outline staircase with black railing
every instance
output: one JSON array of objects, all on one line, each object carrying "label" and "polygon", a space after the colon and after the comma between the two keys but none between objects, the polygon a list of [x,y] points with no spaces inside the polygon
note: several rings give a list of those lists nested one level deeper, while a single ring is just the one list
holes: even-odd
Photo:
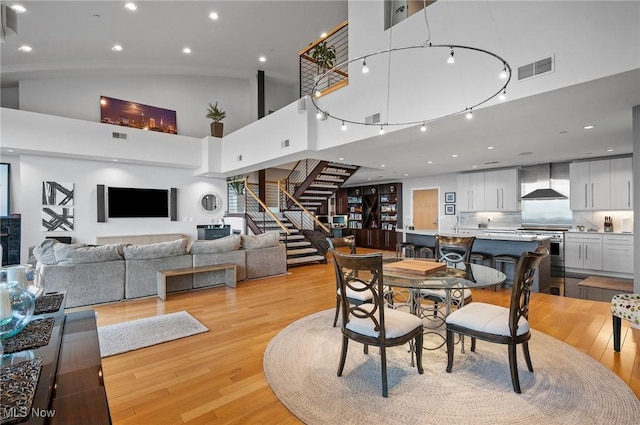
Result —
[{"label": "staircase with black railing", "polygon": [[330,229],[315,217],[323,211],[328,211],[329,200],[359,167],[355,166],[311,159],[298,162],[287,178],[277,183],[278,206],[270,208],[260,199],[258,185],[249,183],[244,179],[230,181],[228,187],[228,216],[243,216],[246,221],[246,231],[255,234],[276,230],[280,232],[282,241],[287,247],[287,264],[291,266],[321,262],[326,262],[326,244],[325,239],[330,233]]}]

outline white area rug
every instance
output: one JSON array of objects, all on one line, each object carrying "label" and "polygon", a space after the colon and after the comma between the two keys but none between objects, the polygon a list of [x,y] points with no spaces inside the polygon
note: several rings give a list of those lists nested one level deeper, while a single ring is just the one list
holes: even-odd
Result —
[{"label": "white area rug", "polygon": [[185,311],[178,312],[99,327],[98,332],[101,356],[106,357],[190,336],[208,331],[207,327]]},{"label": "white area rug", "polygon": [[452,373],[446,373],[446,350],[425,351],[423,358],[424,374],[420,375],[410,364],[410,355],[405,347],[387,350],[389,395],[385,400],[381,394],[380,356],[377,348],[371,347],[367,356],[363,352],[362,345],[350,341],[343,377],[337,376],[342,334],[339,327],[332,328],[334,309],[306,316],[288,326],[272,339],[265,352],[264,368],[268,383],[282,403],[301,420],[310,424],[481,424],[638,424],[640,419],[640,401],[625,383],[604,366],[587,355],[560,341],[535,330],[529,345],[535,373],[528,372],[520,347],[518,350],[518,360],[522,394],[514,394],[510,378],[506,346],[478,341],[475,353],[470,352],[468,341],[465,354],[460,353],[460,345],[456,346]]}]

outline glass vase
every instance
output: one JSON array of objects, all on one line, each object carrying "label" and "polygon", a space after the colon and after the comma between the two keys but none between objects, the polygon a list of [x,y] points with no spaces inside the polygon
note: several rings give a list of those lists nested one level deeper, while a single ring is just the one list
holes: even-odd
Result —
[{"label": "glass vase", "polygon": [[27,325],[33,316],[35,305],[35,297],[28,291],[20,286],[19,281],[7,281],[0,283],[0,339],[5,339],[17,334]]},{"label": "glass vase", "polygon": [[17,281],[19,286],[32,294],[36,298],[40,296],[44,291],[44,282],[41,273],[35,269],[32,265],[14,265],[10,266],[6,266],[0,269],[0,282],[3,283],[9,281]]}]

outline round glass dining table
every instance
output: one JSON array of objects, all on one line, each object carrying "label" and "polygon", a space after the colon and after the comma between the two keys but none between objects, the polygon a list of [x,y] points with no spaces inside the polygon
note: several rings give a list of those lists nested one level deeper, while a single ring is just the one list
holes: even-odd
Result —
[{"label": "round glass dining table", "polygon": [[[387,269],[385,266],[398,265],[396,261],[389,260],[383,263],[383,276],[384,284],[392,289],[389,299],[389,307],[399,309],[408,307],[411,313],[423,318],[425,329],[425,337],[438,335],[437,343],[428,344],[425,338],[425,349],[437,349],[444,345],[444,334],[443,327],[445,319],[451,312],[453,307],[461,308],[468,295],[468,289],[489,287],[502,284],[506,278],[505,273],[490,267],[473,263],[459,263],[448,265],[444,268],[432,272],[427,275]],[[435,261],[427,259],[411,259],[415,261]],[[424,301],[428,298],[432,301],[425,305]],[[425,293],[432,296],[425,298]]]}]

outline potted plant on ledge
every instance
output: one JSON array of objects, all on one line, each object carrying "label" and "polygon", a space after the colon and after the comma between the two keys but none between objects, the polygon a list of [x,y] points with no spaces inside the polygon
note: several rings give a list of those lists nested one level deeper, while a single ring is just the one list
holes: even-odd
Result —
[{"label": "potted plant on ledge", "polygon": [[223,123],[221,122],[226,116],[226,112],[218,107],[217,101],[213,106],[210,102],[207,111],[206,117],[212,120],[211,127],[211,135],[215,137],[222,138],[223,136]]}]

